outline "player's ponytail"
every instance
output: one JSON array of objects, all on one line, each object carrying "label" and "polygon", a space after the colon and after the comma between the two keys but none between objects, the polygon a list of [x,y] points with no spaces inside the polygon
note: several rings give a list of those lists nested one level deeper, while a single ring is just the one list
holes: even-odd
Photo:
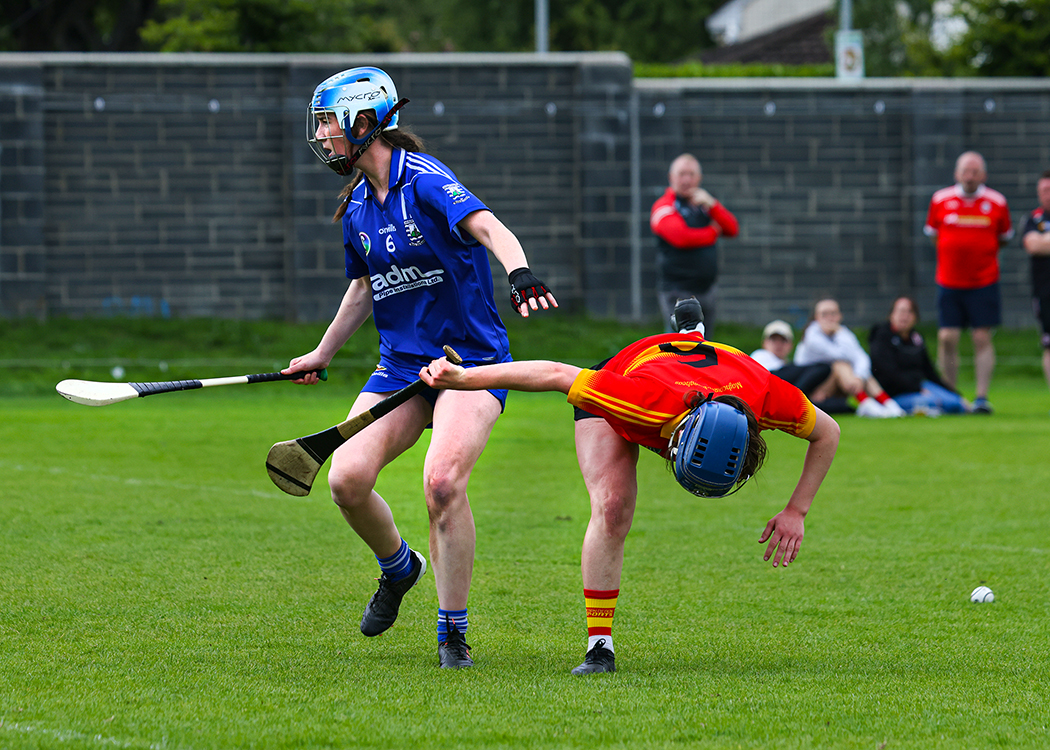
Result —
[{"label": "player's ponytail", "polygon": [[[403,126],[399,126],[396,130],[384,131],[379,138],[386,142],[391,147],[417,153],[424,152],[425,146],[422,139]],[[332,219],[332,223],[339,223],[348,208],[348,199],[353,191],[364,177],[363,172],[359,169],[355,169],[352,179],[342,190],[339,196],[339,205]],[[377,125],[372,113],[365,114],[373,128]]]}]

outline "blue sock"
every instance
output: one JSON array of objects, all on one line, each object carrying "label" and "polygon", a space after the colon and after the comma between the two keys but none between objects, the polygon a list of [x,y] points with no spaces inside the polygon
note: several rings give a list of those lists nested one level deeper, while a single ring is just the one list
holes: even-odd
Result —
[{"label": "blue sock", "polygon": [[410,548],[402,538],[400,549],[393,555],[386,558],[382,558],[376,557],[381,569],[391,581],[395,581],[403,579],[411,573],[413,558]]},{"label": "blue sock", "polygon": [[465,637],[468,627],[468,622],[467,609],[459,610],[446,610],[438,608],[437,636],[439,644],[445,642],[450,628],[450,624],[454,624],[455,628]]}]

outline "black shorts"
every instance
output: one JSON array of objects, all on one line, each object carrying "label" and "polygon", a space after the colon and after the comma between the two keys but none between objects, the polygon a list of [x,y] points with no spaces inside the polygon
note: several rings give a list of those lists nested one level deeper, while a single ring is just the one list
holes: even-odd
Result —
[{"label": "black shorts", "polygon": [[1001,324],[1001,297],[999,283],[973,289],[953,289],[937,285],[938,324],[939,328],[991,328]]},{"label": "black shorts", "polygon": [[[578,407],[574,406],[574,421],[580,421],[586,419],[596,418],[600,419],[605,418],[600,415],[594,414]],[[611,357],[587,369],[596,370],[600,370],[610,361]]]},{"label": "black shorts", "polygon": [[795,386],[808,396],[820,385],[826,381],[831,375],[831,365],[824,363],[818,363],[802,366],[789,363],[771,373]]}]

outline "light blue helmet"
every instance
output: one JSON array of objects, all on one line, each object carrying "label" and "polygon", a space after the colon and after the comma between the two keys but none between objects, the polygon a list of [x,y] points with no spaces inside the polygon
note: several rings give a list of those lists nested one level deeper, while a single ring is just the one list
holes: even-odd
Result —
[{"label": "light blue helmet", "polygon": [[[308,142],[319,159],[340,174],[350,174],[356,160],[340,154],[330,154],[316,137],[317,116],[322,113],[331,113],[335,115],[346,140],[360,147],[355,157],[364,151],[383,130],[395,130],[398,126],[399,115],[397,111],[404,102],[399,102],[395,85],[390,77],[381,69],[366,66],[353,68],[329,77],[315,88],[308,110]],[[351,129],[359,113],[374,111],[378,123],[377,127],[359,139],[353,137]],[[389,115],[389,122],[383,122]]]},{"label": "light blue helmet", "polygon": [[672,437],[671,456],[674,463],[675,478],[682,487],[693,494],[704,497],[721,497],[727,494],[740,482],[742,469],[749,444],[748,419],[744,413],[730,404],[708,399],[692,410],[677,427]]}]

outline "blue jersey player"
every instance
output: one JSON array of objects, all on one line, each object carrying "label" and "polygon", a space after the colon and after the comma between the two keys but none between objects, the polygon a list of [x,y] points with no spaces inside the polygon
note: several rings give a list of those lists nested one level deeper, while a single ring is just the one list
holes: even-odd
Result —
[{"label": "blue jersey player", "polygon": [[[292,359],[285,373],[323,369],[371,314],[380,335],[380,361],[349,412],[353,417],[417,378],[420,369],[441,355],[443,344],[451,345],[469,366],[510,361],[507,333],[495,306],[488,249],[507,270],[513,303],[520,315],[558,305],[553,295],[529,270],[524,250],[512,232],[440,162],[423,152],[420,140],[397,125],[402,105],[390,76],[375,67],[356,67],[333,76],[316,87],[309,108],[308,141],[319,158],[339,174],[357,173],[344,191],[336,219],[342,221],[348,288],[334,318],[314,351]],[[402,539],[388,505],[374,488],[380,470],[413,445],[430,424],[434,430],[424,465],[424,490],[430,522],[429,547],[438,596],[438,650],[440,667],[459,668],[473,665],[466,639],[467,605],[475,547],[475,527],[466,491],[470,474],[506,401],[506,390],[471,392],[427,390],[349,440],[334,453],[328,477],[333,499],[350,525],[376,555],[382,571],[378,589],[365,608],[360,630],[367,636],[378,635],[394,624],[403,595],[423,577],[427,560]],[[316,375],[309,374],[295,382],[316,383]]]}]

